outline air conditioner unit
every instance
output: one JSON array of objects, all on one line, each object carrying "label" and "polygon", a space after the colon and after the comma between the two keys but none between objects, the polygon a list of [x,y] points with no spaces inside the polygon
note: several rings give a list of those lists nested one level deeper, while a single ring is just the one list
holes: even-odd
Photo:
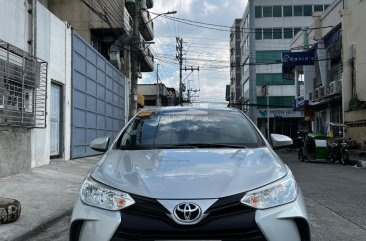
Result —
[{"label": "air conditioner unit", "polygon": [[342,88],[341,83],[341,81],[339,80],[335,81],[334,81],[329,84],[330,91],[330,95],[336,94],[340,93]]},{"label": "air conditioner unit", "polygon": [[326,92],[325,86],[322,86],[317,89],[319,89],[318,92],[319,90],[318,97],[319,98],[323,98],[325,96],[325,92]]}]

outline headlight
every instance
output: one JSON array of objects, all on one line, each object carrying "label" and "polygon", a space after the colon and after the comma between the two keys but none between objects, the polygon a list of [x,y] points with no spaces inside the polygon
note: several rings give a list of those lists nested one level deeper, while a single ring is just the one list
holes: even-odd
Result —
[{"label": "headlight", "polygon": [[256,190],[250,191],[247,193],[245,195],[241,200],[242,203],[253,207],[259,209],[264,209],[273,207],[289,203],[295,200],[297,196],[298,192],[296,181],[292,175],[289,175],[276,182]]},{"label": "headlight", "polygon": [[129,194],[116,190],[95,181],[89,176],[84,182],[81,187],[80,194],[81,200],[86,204],[97,207],[109,210],[119,210],[127,207],[134,204],[135,202]]}]

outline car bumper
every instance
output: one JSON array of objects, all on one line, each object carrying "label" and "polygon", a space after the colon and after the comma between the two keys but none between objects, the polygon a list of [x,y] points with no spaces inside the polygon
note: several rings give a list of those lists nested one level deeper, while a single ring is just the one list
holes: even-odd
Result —
[{"label": "car bumper", "polygon": [[[249,240],[245,237],[252,237],[253,241],[259,240],[276,241],[306,241],[310,240],[310,234],[306,209],[301,190],[296,200],[291,203],[277,207],[263,210],[254,210],[252,215],[250,211],[242,214],[234,218],[230,218],[220,223],[208,222],[197,227],[191,226],[180,226],[176,224],[168,224],[168,221],[159,221],[148,215],[140,220],[135,218],[135,222],[144,221],[145,227],[149,227],[150,230],[145,232],[137,226],[135,232],[129,232],[136,235],[145,234],[145,236],[129,237],[128,238],[121,236],[121,230],[124,226],[120,223],[124,217],[120,211],[110,211],[97,208],[86,205],[79,200],[75,205],[71,219],[70,234],[70,241],[119,241],[136,238],[141,239],[147,239],[146,234],[155,230],[155,234],[148,239],[153,240],[170,240],[174,239],[211,240],[224,239]],[[237,220],[243,220],[243,228],[245,225],[245,232],[242,232],[238,238],[232,235],[228,235],[232,226],[238,226]],[[184,236],[172,235],[177,230],[184,231]],[[225,233],[224,237],[220,232],[221,228]],[[135,226],[128,225],[129,230]],[[237,228],[234,227],[233,232],[237,232]],[[158,232],[165,232],[161,236]],[[130,217],[125,216],[126,219]]]}]

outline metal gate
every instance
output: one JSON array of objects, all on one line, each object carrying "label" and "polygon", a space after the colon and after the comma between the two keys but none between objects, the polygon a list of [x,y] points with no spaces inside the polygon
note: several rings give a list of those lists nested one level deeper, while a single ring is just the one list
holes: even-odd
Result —
[{"label": "metal gate", "polygon": [[72,53],[72,121],[71,158],[74,158],[98,154],[89,147],[90,142],[97,137],[108,136],[113,139],[123,126],[125,119],[125,76],[118,70],[92,47],[83,40],[73,31],[72,44],[73,48]]}]

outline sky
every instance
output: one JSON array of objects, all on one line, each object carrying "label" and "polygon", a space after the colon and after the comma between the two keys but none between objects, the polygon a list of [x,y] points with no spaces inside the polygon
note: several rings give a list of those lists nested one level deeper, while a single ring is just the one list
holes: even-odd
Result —
[{"label": "sky", "polygon": [[[154,32],[155,36],[150,48],[154,54],[155,68],[154,72],[148,73],[143,73],[143,77],[141,83],[145,83],[149,84],[156,83],[156,65],[159,64],[159,80],[168,87],[174,87],[178,92],[179,80],[179,64],[176,58],[176,37],[183,38],[183,67],[197,69],[199,66],[199,71],[183,71],[183,79],[187,89],[200,90],[196,92],[192,91],[192,102],[217,103],[220,105],[226,105],[225,97],[226,91],[226,85],[230,84],[230,28],[233,24],[236,18],[241,18],[243,14],[246,0],[155,0],[153,9],[149,9],[152,18],[156,17],[154,20]],[[169,12],[167,11],[178,11],[173,15],[161,15],[156,18],[157,14]]]}]

